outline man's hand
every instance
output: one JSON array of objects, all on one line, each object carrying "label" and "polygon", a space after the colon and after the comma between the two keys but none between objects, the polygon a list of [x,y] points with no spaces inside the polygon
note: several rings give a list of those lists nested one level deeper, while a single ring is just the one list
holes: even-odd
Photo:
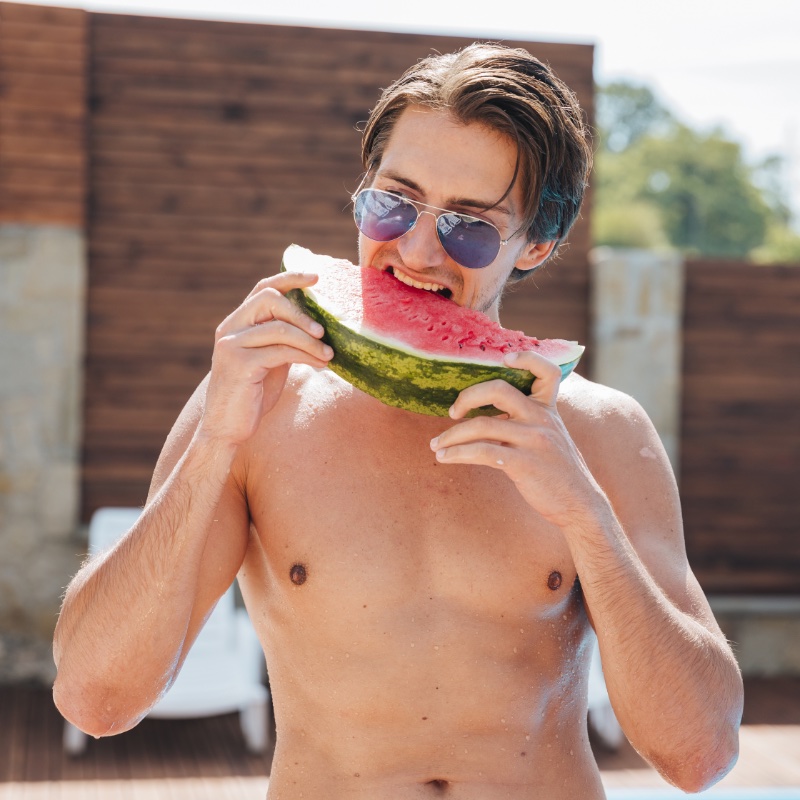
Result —
[{"label": "man's hand", "polygon": [[562,527],[584,513],[591,496],[600,490],[557,412],[556,403],[561,377],[561,368],[534,352],[507,354],[505,365],[530,371],[535,377],[531,395],[527,396],[503,380],[494,380],[474,385],[461,392],[450,410],[451,419],[462,419],[472,409],[491,404],[504,413],[495,417],[481,416],[465,420],[432,440],[431,447],[441,463],[484,465],[504,471],[535,510],[551,522]]},{"label": "man's hand", "polygon": [[320,341],[324,333],[322,326],[308,317],[284,296],[288,291],[314,285],[317,275],[290,272],[277,275],[260,281],[240,306],[217,327],[210,378],[203,413],[198,432],[201,436],[221,440],[234,445],[241,444],[254,434],[263,416],[273,408],[281,394],[291,364],[300,363],[323,369],[333,356],[332,348]]}]

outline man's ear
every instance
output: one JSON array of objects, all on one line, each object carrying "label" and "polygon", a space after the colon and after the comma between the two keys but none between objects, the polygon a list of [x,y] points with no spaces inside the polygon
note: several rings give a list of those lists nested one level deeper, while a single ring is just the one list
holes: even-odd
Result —
[{"label": "man's ear", "polygon": [[534,269],[540,266],[551,254],[556,244],[556,240],[538,243],[526,243],[519,258],[518,258],[514,268],[522,271],[526,271]]}]

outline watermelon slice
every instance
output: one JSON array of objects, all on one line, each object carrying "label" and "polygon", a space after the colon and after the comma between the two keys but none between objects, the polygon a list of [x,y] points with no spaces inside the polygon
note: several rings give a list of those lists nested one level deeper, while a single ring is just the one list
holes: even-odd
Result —
[{"label": "watermelon slice", "polygon": [[[309,289],[289,291],[288,296],[326,329],[324,339],[336,353],[328,366],[340,377],[386,404],[422,414],[445,416],[461,390],[476,383],[501,378],[530,395],[533,377],[529,371],[505,367],[502,356],[507,352],[536,351],[561,367],[562,379],[574,369],[585,347],[565,340],[541,340],[503,328],[480,312],[459,306],[436,293],[408,286],[387,273],[372,268],[362,269],[344,260],[316,254],[292,244],[283,255],[282,270],[319,274],[319,281]],[[491,405],[473,413],[497,414]]]}]

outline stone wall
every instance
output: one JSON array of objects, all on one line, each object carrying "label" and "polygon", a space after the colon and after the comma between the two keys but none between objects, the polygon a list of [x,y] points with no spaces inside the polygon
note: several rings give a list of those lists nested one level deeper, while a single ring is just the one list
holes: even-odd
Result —
[{"label": "stone wall", "polygon": [[591,281],[592,307],[593,379],[602,384],[624,391],[639,401],[655,425],[676,474],[679,470],[682,322],[684,287],[684,265],[679,253],[599,248],[593,251]]},{"label": "stone wall", "polygon": [[85,309],[84,300],[86,273],[83,235],[77,230],[62,226],[0,225],[0,555],[0,680],[50,680],[54,673],[49,647],[63,589],[77,569],[84,546],[77,533],[81,433],[80,428]]}]

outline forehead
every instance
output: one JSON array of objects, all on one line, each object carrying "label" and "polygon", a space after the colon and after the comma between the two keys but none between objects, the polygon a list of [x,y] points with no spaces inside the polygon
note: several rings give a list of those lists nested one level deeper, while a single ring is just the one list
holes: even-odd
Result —
[{"label": "forehead", "polygon": [[[481,200],[483,205],[491,206],[505,194],[514,176],[517,153],[516,145],[506,136],[479,122],[462,123],[446,111],[411,106],[403,111],[396,123],[385,147],[377,174],[403,177],[420,188],[425,195],[424,199],[432,204],[447,207],[449,201],[465,198]],[[517,183],[504,203],[512,205],[512,212],[520,209],[521,189]]]}]

